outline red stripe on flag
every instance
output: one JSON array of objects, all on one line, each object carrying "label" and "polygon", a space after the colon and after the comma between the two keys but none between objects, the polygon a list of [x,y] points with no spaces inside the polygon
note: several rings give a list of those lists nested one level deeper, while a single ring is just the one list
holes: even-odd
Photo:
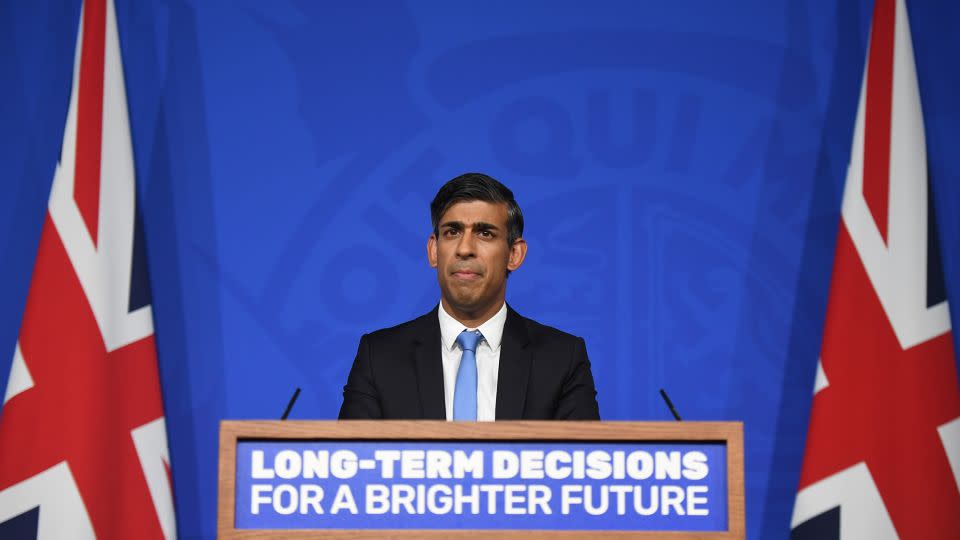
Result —
[{"label": "red stripe on flag", "polygon": [[167,460],[163,460],[163,464],[171,494],[173,493],[173,481],[172,472],[170,464]]},{"label": "red stripe on flag", "polygon": [[82,48],[80,61],[77,128],[74,198],[95,245],[97,241],[102,139],[105,27],[106,13],[104,0],[85,0],[83,10]]},{"label": "red stripe on flag", "polygon": [[864,198],[885,243],[887,239],[890,181],[889,177],[890,155],[895,12],[895,0],[876,0],[870,41],[867,74],[863,184]]},{"label": "red stripe on flag", "polygon": [[98,538],[163,538],[160,523],[130,431],[163,416],[154,340],[152,335],[108,353],[89,304],[50,216],[45,221],[20,333],[21,352],[35,385],[6,402],[0,421],[0,491],[66,459]]},{"label": "red stripe on flag", "polygon": [[841,223],[820,359],[829,385],[814,396],[800,484],[801,489],[861,462],[866,463],[900,538],[956,538],[953,534],[960,530],[960,496],[937,427],[960,416],[960,399],[951,333],[947,333],[907,349],[902,349],[857,252],[846,226]]}]

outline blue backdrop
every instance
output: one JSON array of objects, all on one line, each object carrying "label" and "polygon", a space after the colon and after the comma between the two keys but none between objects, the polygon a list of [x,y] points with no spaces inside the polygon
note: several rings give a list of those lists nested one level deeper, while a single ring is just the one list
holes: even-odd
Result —
[{"label": "blue backdrop", "polygon": [[[181,538],[213,537],[215,530],[217,429],[221,418],[277,418],[295,386],[305,388],[292,417],[334,419],[360,334],[403,321],[429,310],[439,300],[435,278],[425,259],[429,201],[442,182],[464,171],[485,171],[512,187],[527,217],[528,260],[510,279],[508,301],[522,314],[586,337],[604,419],[669,419],[656,390],[665,386],[686,419],[745,421],[748,537],[786,537],[805,436],[872,4],[869,0],[611,2],[377,2],[116,0],[145,230]],[[4,1],[0,2],[0,163],[5,197],[0,197],[0,385],[9,371],[65,120],[80,6],[78,0]],[[960,321],[960,137],[958,3],[916,2],[909,7],[953,321]]]}]

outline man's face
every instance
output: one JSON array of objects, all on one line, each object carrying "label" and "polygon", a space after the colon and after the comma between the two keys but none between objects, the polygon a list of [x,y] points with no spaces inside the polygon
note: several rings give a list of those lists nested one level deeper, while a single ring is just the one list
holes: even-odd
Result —
[{"label": "man's face", "polygon": [[506,203],[496,204],[483,201],[468,201],[454,204],[441,217],[438,223],[438,236],[431,235],[428,244],[428,258],[431,266],[437,269],[441,294],[447,305],[461,315],[475,316],[500,309],[505,297],[507,270],[512,271],[520,267],[526,252],[526,243],[520,238],[511,247],[507,243],[507,224],[508,216]]}]

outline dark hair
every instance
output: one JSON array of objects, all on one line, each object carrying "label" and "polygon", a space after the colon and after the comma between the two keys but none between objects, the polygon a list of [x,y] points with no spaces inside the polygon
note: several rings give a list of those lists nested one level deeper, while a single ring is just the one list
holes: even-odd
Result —
[{"label": "dark hair", "polygon": [[456,177],[442,186],[430,205],[432,223],[434,235],[439,236],[439,221],[445,212],[456,203],[477,200],[496,204],[501,203],[506,204],[508,217],[507,222],[507,240],[508,246],[512,246],[516,240],[522,236],[524,224],[521,210],[514,198],[512,191],[495,179],[482,173],[467,173]]}]

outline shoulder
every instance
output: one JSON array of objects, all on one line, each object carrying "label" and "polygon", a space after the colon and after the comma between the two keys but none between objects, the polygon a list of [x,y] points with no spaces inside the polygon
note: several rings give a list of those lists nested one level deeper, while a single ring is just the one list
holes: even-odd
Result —
[{"label": "shoulder", "polygon": [[529,318],[522,316],[511,308],[508,312],[508,317],[515,317],[516,321],[526,330],[527,337],[531,343],[542,345],[547,344],[554,344],[562,346],[573,346],[583,342],[582,338],[572,334]]},{"label": "shoulder", "polygon": [[362,339],[375,343],[388,343],[392,342],[418,340],[421,339],[430,332],[433,326],[439,326],[436,308],[429,312],[416,318],[391,327],[384,328],[376,330],[364,335]]}]

